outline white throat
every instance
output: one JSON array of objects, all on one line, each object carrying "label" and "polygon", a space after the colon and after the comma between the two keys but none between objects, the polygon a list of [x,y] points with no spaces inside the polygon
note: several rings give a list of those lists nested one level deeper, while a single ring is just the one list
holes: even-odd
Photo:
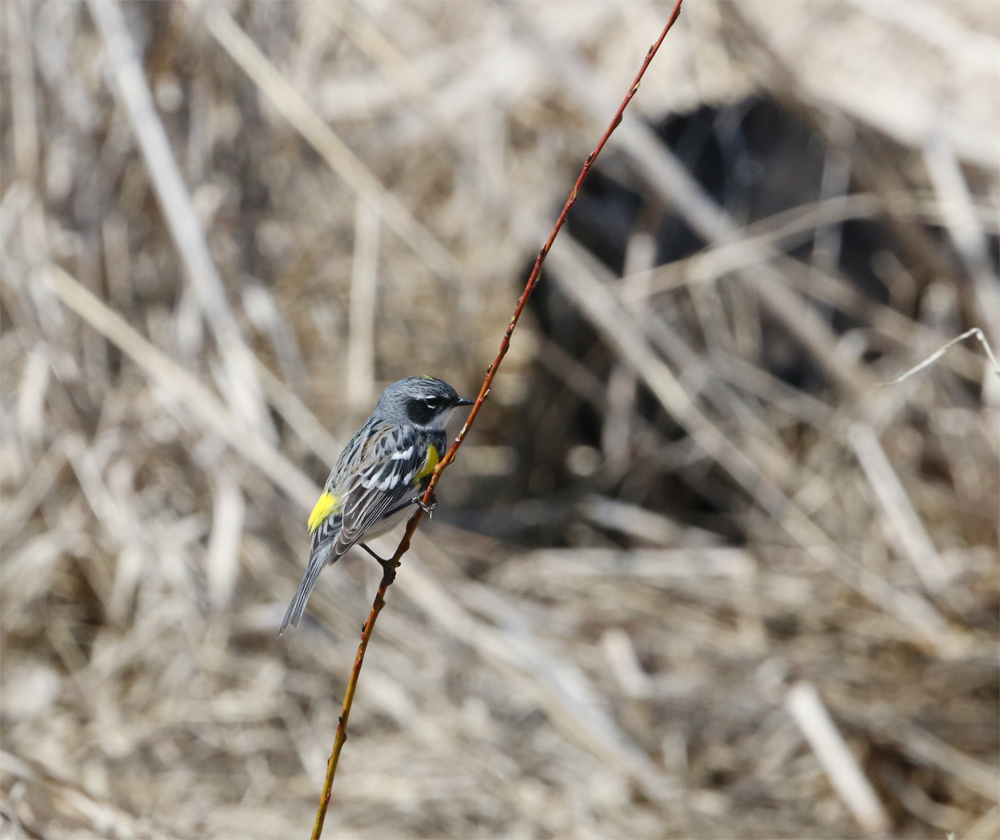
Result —
[{"label": "white throat", "polygon": [[437,415],[431,422],[426,425],[426,428],[431,431],[441,431],[445,430],[446,426],[450,419],[455,409],[454,408],[450,408]]}]

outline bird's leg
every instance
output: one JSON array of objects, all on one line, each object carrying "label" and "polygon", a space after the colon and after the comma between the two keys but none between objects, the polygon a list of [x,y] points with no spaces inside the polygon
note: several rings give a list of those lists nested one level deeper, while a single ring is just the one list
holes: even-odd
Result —
[{"label": "bird's leg", "polygon": [[438,505],[436,497],[432,497],[431,504],[424,504],[422,500],[422,494],[418,494],[401,504],[397,507],[390,510],[383,515],[383,518],[387,518],[412,505],[418,505],[429,517],[437,509]]},{"label": "bird's leg", "polygon": [[396,574],[392,559],[387,560],[380,557],[373,550],[363,543],[357,544],[373,557],[382,567],[384,576],[388,578],[391,584],[394,580]]},{"label": "bird's leg", "polygon": [[413,498],[412,503],[417,505],[430,518],[432,518],[433,512],[438,508],[438,503],[436,499],[436,495],[432,495],[431,503],[427,504],[423,503],[422,495],[418,495]]}]

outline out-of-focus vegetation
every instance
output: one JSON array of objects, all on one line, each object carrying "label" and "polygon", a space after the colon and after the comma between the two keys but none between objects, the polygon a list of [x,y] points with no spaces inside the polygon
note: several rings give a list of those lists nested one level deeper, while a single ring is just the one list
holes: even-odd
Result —
[{"label": "out-of-focus vegetation", "polygon": [[[331,836],[839,837],[860,835],[998,837],[998,379],[974,340],[897,386],[878,388],[972,325],[997,348],[1000,11],[989,2],[703,2],[689,2],[575,209],[474,433],[440,486],[441,507],[406,557],[370,645],[326,827]],[[387,382],[430,372],[473,394],[495,350],[526,272],[576,174],[670,10],[664,3],[311,2],[127,3],[7,0],[2,6],[0,371],[3,678],[0,831],[3,837],[291,837],[308,833],[355,645],[381,570],[361,553],[324,572],[301,628],[276,640],[275,630],[306,562],[306,510],[342,445]]]}]

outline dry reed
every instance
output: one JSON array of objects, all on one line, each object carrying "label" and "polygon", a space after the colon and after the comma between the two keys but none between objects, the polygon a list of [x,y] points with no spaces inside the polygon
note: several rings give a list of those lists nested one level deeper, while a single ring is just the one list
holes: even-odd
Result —
[{"label": "dry reed", "polygon": [[[976,343],[959,344],[901,384],[878,388],[975,327],[996,348],[1000,16],[992,5],[857,2],[692,3],[582,192],[475,428],[438,492],[442,507],[416,534],[369,652],[326,826],[342,836],[803,836],[998,837],[998,377]],[[281,837],[306,835],[356,640],[380,572],[369,559],[349,558],[323,575],[303,626],[275,643],[274,633],[307,556],[303,508],[380,386],[410,373],[436,373],[464,391],[481,380],[522,278],[595,136],[669,9],[661,3],[80,3],[4,2],[0,64],[0,580],[2,647],[0,831],[2,836]]]}]

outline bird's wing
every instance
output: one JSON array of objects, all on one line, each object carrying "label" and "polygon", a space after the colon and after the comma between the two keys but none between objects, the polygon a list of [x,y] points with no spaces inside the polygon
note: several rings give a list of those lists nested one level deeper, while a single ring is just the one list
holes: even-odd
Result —
[{"label": "bird's wing", "polygon": [[336,555],[342,555],[384,516],[408,502],[415,493],[414,483],[426,468],[428,461],[428,439],[416,429],[386,426],[372,430],[361,448],[357,468],[346,478],[340,497],[342,520],[335,550]]}]

